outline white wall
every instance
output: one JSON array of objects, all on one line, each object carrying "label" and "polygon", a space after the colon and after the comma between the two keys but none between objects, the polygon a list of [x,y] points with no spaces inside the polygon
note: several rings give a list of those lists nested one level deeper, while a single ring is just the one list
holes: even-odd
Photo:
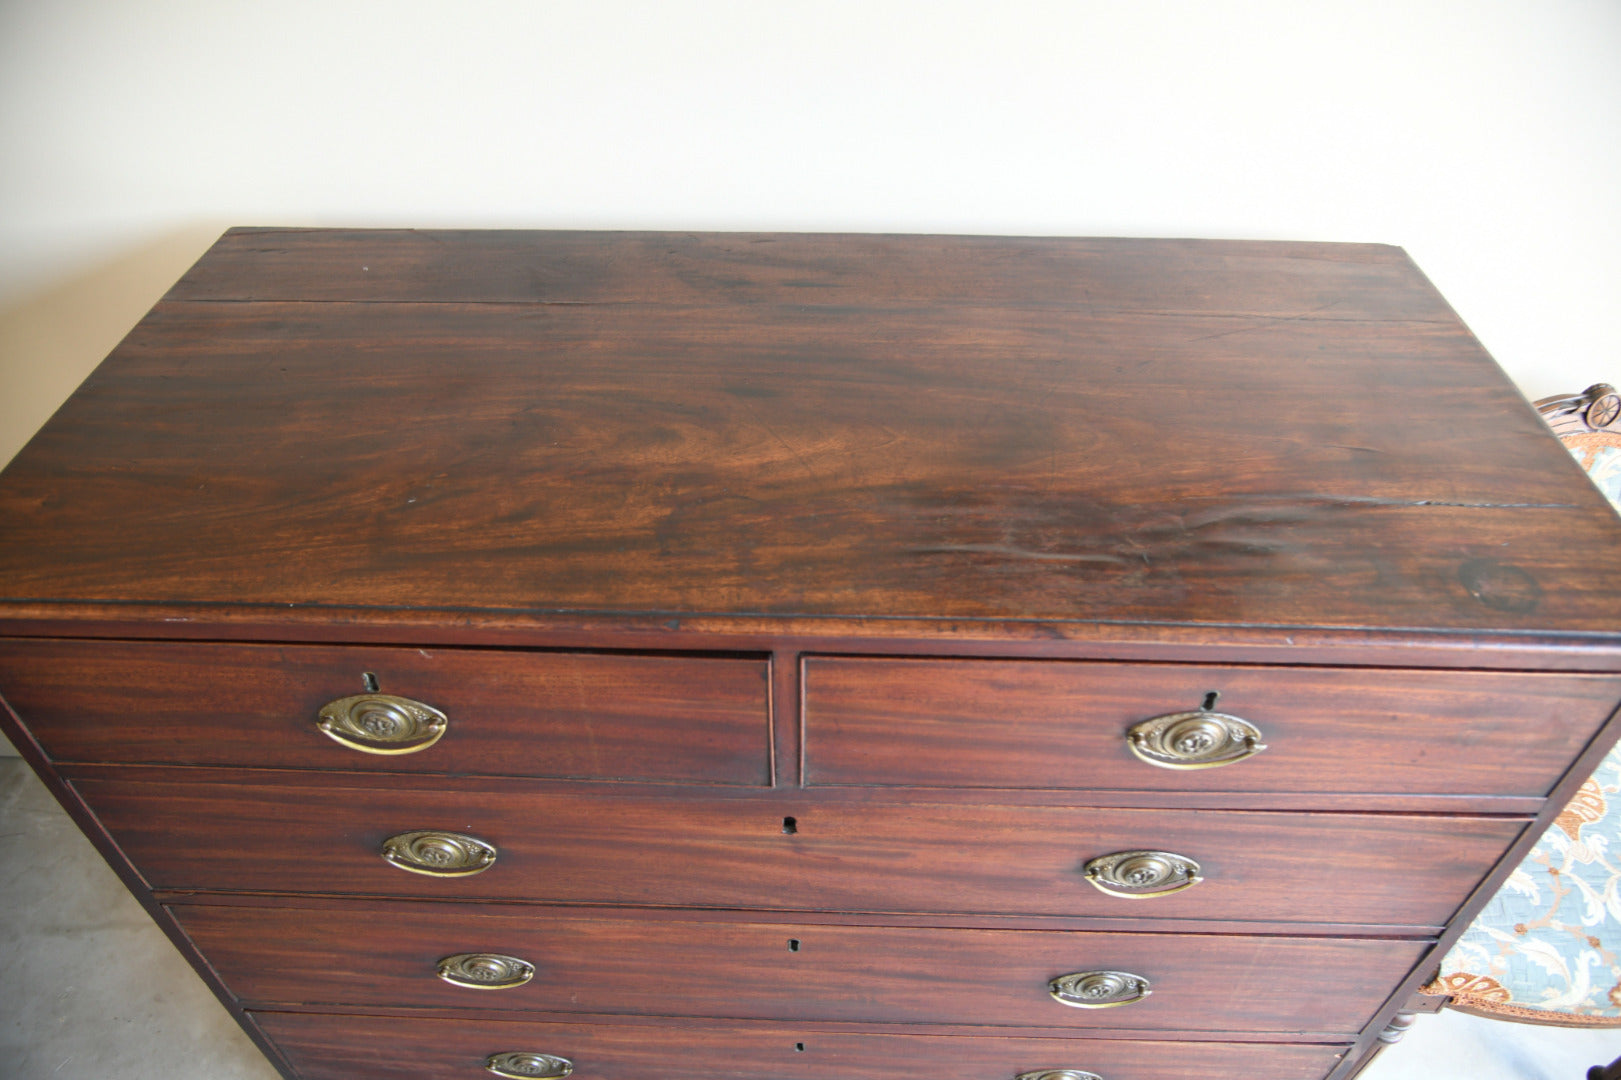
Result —
[{"label": "white wall", "polygon": [[3,462],[221,227],[230,224],[461,225],[881,230],[1291,238],[1403,244],[1528,394],[1538,396],[1621,375],[1614,345],[1621,271],[1621,5],[1614,2],[1352,1],[1036,3],[538,2],[305,2],[0,0],[0,458]]},{"label": "white wall", "polygon": [[1301,2],[921,3],[303,2],[0,2],[0,303],[17,303],[177,231],[240,223],[906,230],[1375,240],[1405,245],[1523,388],[1538,395],[1618,373],[1612,343],[1621,275],[1621,5],[1610,2]]}]

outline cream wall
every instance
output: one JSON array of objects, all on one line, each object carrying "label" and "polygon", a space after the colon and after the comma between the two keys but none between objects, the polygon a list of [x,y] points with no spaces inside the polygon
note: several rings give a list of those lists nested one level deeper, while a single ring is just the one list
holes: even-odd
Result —
[{"label": "cream wall", "polygon": [[220,228],[229,224],[460,225],[880,230],[1282,238],[1394,242],[1406,247],[1530,397],[1621,375],[1614,348],[1621,251],[1621,4],[1602,2],[1346,2],[838,3],[416,2],[0,1],[0,461],[6,460]]}]

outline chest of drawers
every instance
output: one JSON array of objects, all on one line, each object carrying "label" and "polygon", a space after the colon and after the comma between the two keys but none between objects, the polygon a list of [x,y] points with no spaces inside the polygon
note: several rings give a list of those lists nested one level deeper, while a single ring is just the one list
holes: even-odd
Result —
[{"label": "chest of drawers", "polygon": [[1405,997],[1621,729],[1621,524],[1436,293],[1398,249],[1344,245],[911,237],[233,230],[170,292],[0,477],[0,686],[6,731],[266,1054],[290,1078],[558,1077],[771,1080],[1325,1080],[1354,1074]]}]

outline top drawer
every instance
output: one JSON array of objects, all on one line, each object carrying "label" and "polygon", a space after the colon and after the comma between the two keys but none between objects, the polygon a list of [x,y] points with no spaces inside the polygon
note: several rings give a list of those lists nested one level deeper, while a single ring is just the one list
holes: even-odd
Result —
[{"label": "top drawer", "polygon": [[[1621,675],[1218,666],[1007,660],[932,660],[813,657],[805,660],[805,770],[806,784],[961,788],[1426,794],[1545,796],[1621,699]],[[1213,711],[1249,721],[1266,750],[1244,758],[1238,744],[1226,765],[1190,769],[1159,768],[1134,754],[1127,733],[1142,721],[1171,714],[1198,713],[1214,693]]]},{"label": "top drawer", "polygon": [[[31,640],[0,641],[0,694],[56,762],[156,763],[468,774],[757,786],[770,784],[768,665],[763,659],[440,649]],[[362,724],[346,746],[316,727],[324,706],[372,689],[430,706],[444,715],[443,733],[428,746],[436,722],[394,733],[400,741],[367,739],[365,723],[390,725],[391,712],[353,714]]]}]

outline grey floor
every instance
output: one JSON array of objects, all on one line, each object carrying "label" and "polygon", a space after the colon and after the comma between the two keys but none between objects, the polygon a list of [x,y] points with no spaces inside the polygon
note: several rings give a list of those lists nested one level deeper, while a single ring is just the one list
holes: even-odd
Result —
[{"label": "grey floor", "polygon": [[[0,1076],[10,1080],[63,1080],[85,1076],[118,1080],[276,1080],[276,1075],[20,759],[0,756]],[[1586,1067],[1621,1056],[1621,1033],[1557,1030],[1493,1022],[1447,1013],[1427,1018],[1363,1075],[1368,1080],[1583,1080]]]}]

